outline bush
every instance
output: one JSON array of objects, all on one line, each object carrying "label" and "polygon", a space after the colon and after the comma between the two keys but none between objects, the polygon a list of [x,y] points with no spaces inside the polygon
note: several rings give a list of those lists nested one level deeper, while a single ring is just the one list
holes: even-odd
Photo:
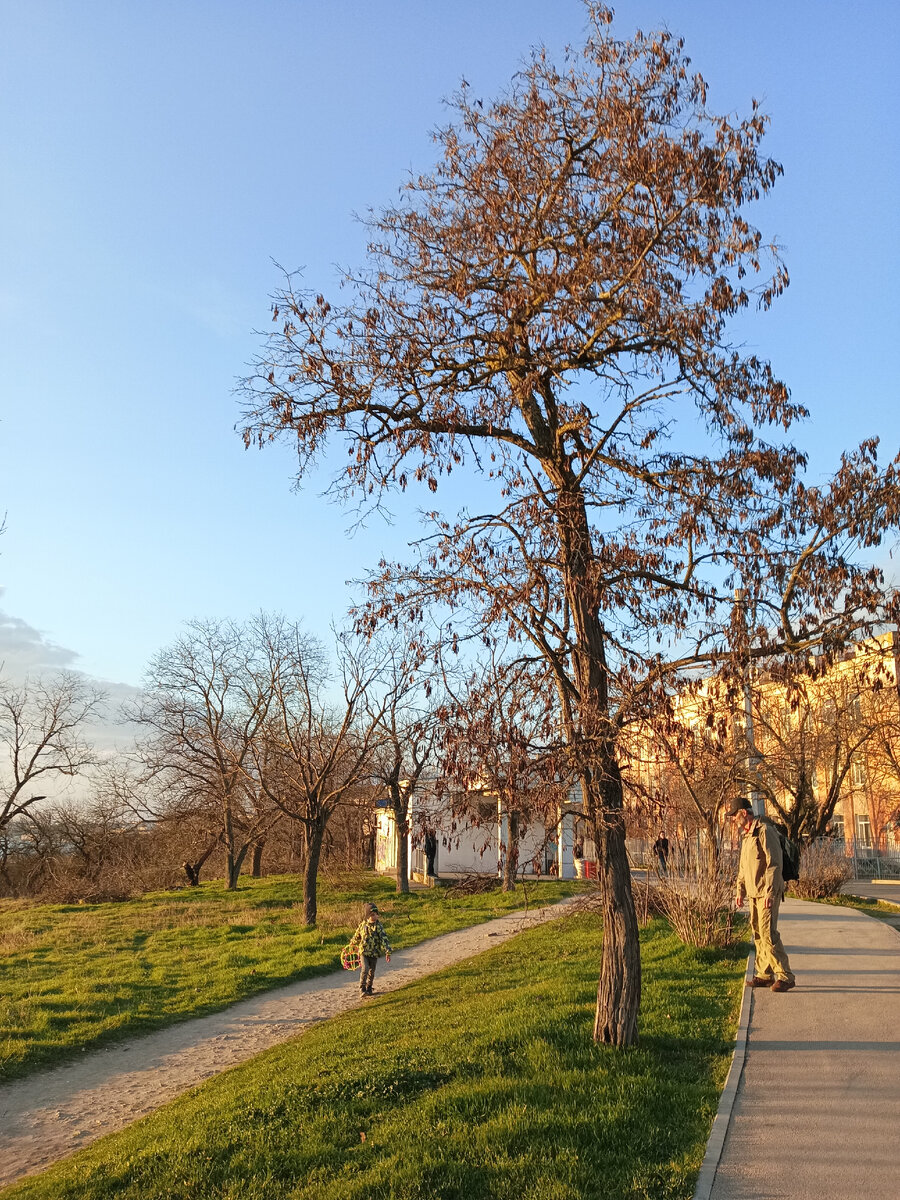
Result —
[{"label": "bush", "polygon": [[656,886],[658,906],[682,942],[695,947],[727,947],[733,941],[733,913],[734,873],[721,864],[717,866],[702,864],[677,876],[671,876],[660,881]]},{"label": "bush", "polygon": [[819,841],[802,847],[799,871],[799,879],[789,884],[790,894],[801,899],[822,899],[839,895],[842,887],[853,875],[850,860],[830,843]]}]

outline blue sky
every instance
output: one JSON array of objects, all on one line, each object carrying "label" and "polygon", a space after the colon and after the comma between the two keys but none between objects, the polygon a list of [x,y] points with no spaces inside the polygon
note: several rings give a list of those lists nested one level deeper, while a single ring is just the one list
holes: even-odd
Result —
[{"label": "blue sky", "polygon": [[[233,390],[268,323],[268,296],[280,283],[275,265],[304,269],[309,287],[333,289],[337,265],[359,263],[365,235],[351,214],[392,200],[406,172],[434,161],[429,131],[444,118],[441,102],[465,75],[477,95],[494,96],[534,42],[556,49],[581,37],[585,13],[577,0],[392,0],[382,3],[245,0],[0,0],[0,133],[5,171],[0,197],[0,506],[8,528],[0,543],[0,661],[19,670],[66,662],[102,679],[135,686],[151,653],[175,638],[184,619],[279,609],[323,636],[348,606],[347,582],[415,536],[416,494],[396,502],[396,521],[348,537],[349,516],[319,497],[325,480],[291,492],[291,455],[284,449],[247,453],[232,429],[238,414]],[[744,324],[741,335],[772,362],[814,416],[794,437],[810,451],[813,480],[834,468],[841,451],[876,433],[888,458],[900,448],[893,359],[898,341],[898,71],[900,7],[895,0],[724,3],[718,0],[624,0],[616,6],[618,34],[667,25],[686,39],[688,53],[709,82],[712,109],[745,113],[755,95],[773,119],[766,150],[785,165],[785,178],[750,217],[784,246],[793,286],[773,310]]]}]

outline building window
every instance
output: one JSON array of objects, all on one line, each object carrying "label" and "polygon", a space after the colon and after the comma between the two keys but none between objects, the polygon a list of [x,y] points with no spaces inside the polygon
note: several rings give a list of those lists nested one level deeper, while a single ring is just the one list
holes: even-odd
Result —
[{"label": "building window", "polygon": [[855,821],[856,843],[858,848],[868,849],[872,848],[872,834],[871,823],[868,815],[862,815],[856,814]]},{"label": "building window", "polygon": [[865,785],[866,779],[865,761],[858,755],[852,759],[850,775],[852,786],[861,787]]}]

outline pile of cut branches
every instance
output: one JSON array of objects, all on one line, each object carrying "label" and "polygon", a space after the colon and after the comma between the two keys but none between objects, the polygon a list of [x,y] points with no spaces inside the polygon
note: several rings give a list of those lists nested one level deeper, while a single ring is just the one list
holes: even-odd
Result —
[{"label": "pile of cut branches", "polygon": [[447,894],[452,897],[476,895],[483,894],[499,888],[500,881],[497,876],[476,872],[468,872],[455,881],[447,890]]}]

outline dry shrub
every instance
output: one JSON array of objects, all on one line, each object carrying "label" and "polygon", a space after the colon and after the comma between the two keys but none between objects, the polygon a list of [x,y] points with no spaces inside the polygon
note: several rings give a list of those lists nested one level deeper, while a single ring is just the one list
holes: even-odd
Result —
[{"label": "dry shrub", "polygon": [[826,842],[815,842],[802,847],[799,871],[800,878],[789,885],[791,895],[801,899],[822,899],[838,895],[841,891],[842,887],[852,876],[852,866],[850,860],[832,845]]},{"label": "dry shrub", "polygon": [[720,866],[716,868],[704,866],[698,869],[689,870],[677,877],[670,877],[657,883],[655,889],[659,909],[668,920],[679,938],[686,944],[696,947],[725,947],[731,943],[733,934],[733,898],[735,889],[733,872]]},{"label": "dry shrub", "polygon": [[135,888],[125,881],[116,879],[98,880],[82,877],[73,873],[47,882],[40,892],[40,901],[50,903],[61,904],[121,902],[132,899],[138,894]]}]

